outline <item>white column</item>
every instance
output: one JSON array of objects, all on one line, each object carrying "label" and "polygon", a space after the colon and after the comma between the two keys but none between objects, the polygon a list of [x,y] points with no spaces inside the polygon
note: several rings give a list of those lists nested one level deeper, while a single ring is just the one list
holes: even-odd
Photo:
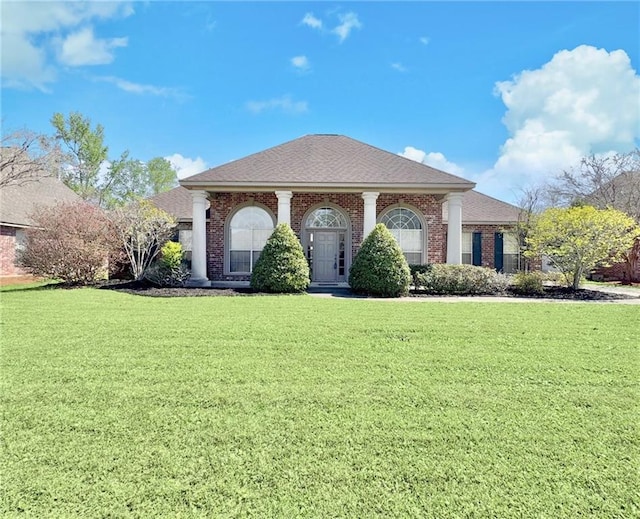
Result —
[{"label": "white column", "polygon": [[192,262],[190,284],[207,284],[208,280],[207,275],[206,252],[206,213],[207,193],[204,191],[191,191],[193,204],[192,207]]},{"label": "white column", "polygon": [[448,205],[448,223],[447,246],[447,255],[446,262],[449,264],[462,264],[462,205],[463,193],[449,193],[446,198]]},{"label": "white column", "polygon": [[376,208],[376,203],[379,193],[377,192],[363,192],[362,197],[364,201],[363,237],[363,241],[374,228],[376,224],[376,217],[377,213]]},{"label": "white column", "polygon": [[291,205],[292,191],[275,191],[278,201],[278,224],[285,223],[291,225]]}]

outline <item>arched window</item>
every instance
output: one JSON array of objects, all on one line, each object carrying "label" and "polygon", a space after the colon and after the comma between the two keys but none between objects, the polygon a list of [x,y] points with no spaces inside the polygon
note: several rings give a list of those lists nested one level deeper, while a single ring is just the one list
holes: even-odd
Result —
[{"label": "arched window", "polygon": [[329,207],[321,207],[311,212],[307,218],[305,225],[308,228],[346,228],[347,224],[346,220],[342,213],[336,209]]},{"label": "arched window", "polygon": [[409,264],[419,264],[423,263],[424,238],[424,230],[421,220],[415,212],[406,208],[394,208],[384,214],[380,220],[390,231],[395,237],[403,252],[406,259]]},{"label": "arched window", "polygon": [[229,226],[229,273],[250,273],[258,258],[267,240],[270,236],[274,228],[273,219],[265,209],[255,206],[247,206],[238,210],[231,219]]}]

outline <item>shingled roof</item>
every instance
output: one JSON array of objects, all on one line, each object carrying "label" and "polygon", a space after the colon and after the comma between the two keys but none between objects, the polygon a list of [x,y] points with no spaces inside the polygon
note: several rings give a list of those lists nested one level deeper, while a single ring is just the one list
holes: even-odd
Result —
[{"label": "shingled roof", "polygon": [[[462,205],[462,218],[463,224],[507,224],[517,222],[520,210],[519,208],[515,206],[491,197],[474,190],[464,193]],[[446,201],[443,204],[443,222],[448,221],[448,205]]]},{"label": "shingled roof", "polygon": [[33,224],[30,216],[37,207],[48,206],[63,202],[79,202],[81,198],[54,176],[41,176],[37,180],[4,186],[0,190],[0,224],[17,227],[28,227]]},{"label": "shingled roof", "polygon": [[338,190],[345,191],[365,188],[385,192],[434,192],[465,191],[473,188],[475,184],[467,180],[342,135],[308,135],[214,168],[182,180],[179,184],[190,189],[205,189],[210,191],[249,190],[254,191],[290,188],[301,190]]},{"label": "shingled roof", "polygon": [[149,199],[156,207],[163,210],[173,216],[180,221],[192,221],[193,201],[191,193],[188,189],[180,186],[154,196]]}]

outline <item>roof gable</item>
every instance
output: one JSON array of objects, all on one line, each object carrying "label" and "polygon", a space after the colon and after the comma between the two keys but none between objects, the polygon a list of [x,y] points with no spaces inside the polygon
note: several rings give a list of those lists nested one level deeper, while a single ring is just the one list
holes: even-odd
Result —
[{"label": "roof gable", "polygon": [[423,190],[432,189],[464,191],[473,188],[475,184],[465,179],[341,135],[308,135],[203,172],[182,180],[179,184],[192,189],[219,189],[231,187],[279,187],[318,188],[329,187],[342,188],[375,187],[394,190],[411,188]]}]

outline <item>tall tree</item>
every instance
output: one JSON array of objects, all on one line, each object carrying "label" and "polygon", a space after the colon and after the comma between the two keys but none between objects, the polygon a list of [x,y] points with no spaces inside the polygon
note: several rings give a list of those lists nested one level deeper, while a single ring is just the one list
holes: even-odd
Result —
[{"label": "tall tree", "polygon": [[62,180],[85,200],[100,204],[105,189],[103,181],[100,177],[100,166],[107,160],[108,148],[104,143],[104,128],[99,124],[92,128],[90,119],[77,112],[73,112],[66,118],[60,113],[54,113],[51,122],[56,131],[55,137],[64,144],[66,151],[64,165],[62,169]]},{"label": "tall tree", "polygon": [[178,185],[177,173],[173,166],[167,159],[160,157],[152,158],[146,165],[148,174],[147,176],[148,188],[147,196],[151,196],[170,190]]},{"label": "tall tree", "polygon": [[0,146],[0,187],[36,181],[43,176],[58,175],[60,164],[60,149],[53,140],[46,136],[27,129],[13,130],[2,135]]}]

